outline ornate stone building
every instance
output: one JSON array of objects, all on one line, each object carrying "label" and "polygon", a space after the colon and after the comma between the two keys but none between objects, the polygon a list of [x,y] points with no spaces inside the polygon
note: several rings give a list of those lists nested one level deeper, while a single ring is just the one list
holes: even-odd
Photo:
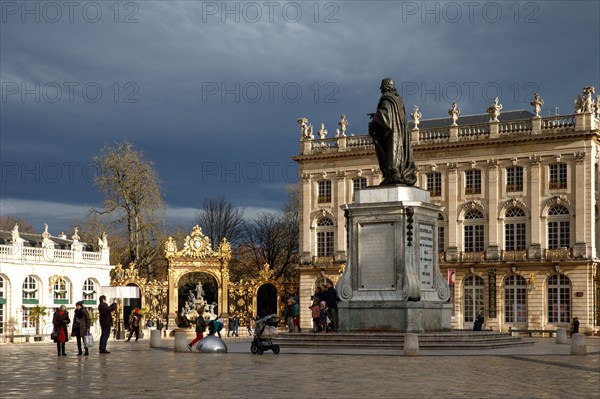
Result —
[{"label": "ornate stone building", "polygon": [[45,315],[40,318],[40,333],[50,334],[52,317],[55,308],[64,304],[71,313],[77,301],[83,300],[85,304],[93,309],[97,307],[99,294],[101,286],[108,286],[110,281],[109,247],[105,235],[98,240],[99,252],[94,252],[91,246],[81,241],[76,228],[70,239],[63,233],[53,237],[45,224],[45,231],[41,234],[19,233],[17,225],[12,231],[0,231],[0,336],[19,335],[32,335],[36,333],[35,318],[30,315],[32,309],[38,305],[47,309]]},{"label": "ornate stone building", "polygon": [[[411,130],[414,157],[418,168],[418,186],[430,191],[432,202],[443,207],[437,237],[440,267],[452,286],[451,300],[454,304],[452,322],[453,328],[471,328],[477,313],[482,312],[486,319],[486,328],[505,331],[510,328],[549,329],[569,326],[572,317],[579,317],[582,331],[598,330],[600,326],[600,297],[598,251],[600,233],[598,220],[600,96],[593,98],[594,87],[586,87],[575,103],[575,114],[545,117],[539,115],[543,101],[537,93],[532,101],[533,113],[523,110],[503,112],[499,99],[489,106],[486,114],[461,116],[457,105],[453,103],[447,119],[422,119],[418,107],[413,110]],[[329,278],[335,282],[346,260],[346,232],[342,205],[353,202],[354,193],[363,187],[379,185],[381,178],[370,137],[366,135],[350,135],[340,132],[334,137],[315,139],[307,118],[298,119],[301,131],[300,154],[292,158],[299,164],[301,182],[300,252],[300,295],[305,304],[322,278]],[[302,326],[310,326],[308,306],[302,305]]]}]

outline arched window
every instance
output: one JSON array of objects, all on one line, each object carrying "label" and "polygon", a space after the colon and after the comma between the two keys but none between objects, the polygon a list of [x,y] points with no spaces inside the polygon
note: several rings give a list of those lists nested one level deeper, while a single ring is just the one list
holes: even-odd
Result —
[{"label": "arched window", "polygon": [[548,323],[570,323],[571,319],[571,286],[569,278],[561,274],[554,274],[548,278],[547,292],[548,304],[547,312],[548,314]]},{"label": "arched window", "polygon": [[323,217],[318,220],[317,225],[317,257],[326,257],[333,256],[334,246],[334,233],[333,229],[334,225],[333,221],[327,217]]},{"label": "arched window", "polygon": [[464,279],[463,291],[464,313],[464,323],[472,323],[480,312],[483,316],[484,308],[484,279],[478,276],[472,275]]},{"label": "arched window", "polygon": [[569,248],[570,246],[570,215],[569,211],[565,206],[559,205],[555,205],[550,208],[548,212],[548,249],[556,249],[564,247]]},{"label": "arched window", "polygon": [[505,307],[504,311],[506,323],[527,323],[527,284],[525,279],[521,276],[513,274],[509,276],[505,279],[504,298],[504,303]]},{"label": "arched window", "polygon": [[84,305],[95,305],[97,302],[97,295],[96,284],[93,279],[89,278],[84,281],[83,287],[83,299]]},{"label": "arched window", "polygon": [[34,276],[30,275],[25,278],[22,289],[22,298],[23,304],[39,304],[39,296],[38,283]]},{"label": "arched window", "polygon": [[65,279],[59,276],[55,281],[52,287],[53,296],[54,304],[69,304],[69,285]]},{"label": "arched window", "polygon": [[484,251],[484,220],[483,215],[480,211],[471,209],[466,212],[464,218],[464,252],[480,252]]},{"label": "arched window", "polygon": [[510,251],[520,251],[526,249],[526,217],[525,212],[520,208],[514,207],[507,210],[505,216],[505,250]]}]

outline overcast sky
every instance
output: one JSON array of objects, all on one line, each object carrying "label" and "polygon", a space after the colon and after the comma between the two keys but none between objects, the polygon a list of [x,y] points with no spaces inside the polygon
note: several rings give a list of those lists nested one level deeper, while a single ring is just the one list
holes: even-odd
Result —
[{"label": "overcast sky", "polygon": [[88,164],[104,144],[128,139],[154,162],[164,191],[169,223],[190,223],[203,198],[222,194],[249,214],[282,207],[285,187],[297,181],[297,169],[290,157],[298,153],[299,130],[296,119],[305,116],[316,127],[323,122],[332,137],[341,113],[347,114],[350,134],[366,134],[369,113],[376,108],[381,78],[393,77],[409,109],[418,104],[424,118],[446,117],[451,101],[457,101],[463,115],[482,113],[497,94],[505,110],[528,109],[532,93],[539,90],[545,102],[544,112],[573,113],[573,100],[587,84],[600,89],[600,7],[597,1],[535,1],[411,2],[389,1],[264,2],[138,1],[116,3],[112,1],[86,2],[1,1],[1,116],[1,172],[0,213],[24,217],[40,232],[45,221],[55,236],[90,206],[98,206],[102,199],[92,183],[95,171]]}]

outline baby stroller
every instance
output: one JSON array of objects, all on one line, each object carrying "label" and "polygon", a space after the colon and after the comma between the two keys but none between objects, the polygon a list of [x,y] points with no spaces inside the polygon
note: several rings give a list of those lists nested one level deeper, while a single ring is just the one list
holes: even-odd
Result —
[{"label": "baby stroller", "polygon": [[[280,323],[280,318],[276,314],[272,314],[256,321],[254,336],[251,346],[251,353],[262,355],[267,350],[272,350],[274,354],[279,354],[280,350],[279,345],[273,343],[270,337],[272,333],[268,330],[272,330]],[[266,331],[267,327],[273,327]]]}]

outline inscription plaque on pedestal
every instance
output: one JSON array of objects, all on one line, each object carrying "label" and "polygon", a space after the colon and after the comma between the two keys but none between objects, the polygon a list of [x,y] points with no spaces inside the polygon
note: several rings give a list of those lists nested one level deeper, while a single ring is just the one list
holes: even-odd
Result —
[{"label": "inscription plaque on pedestal", "polygon": [[419,255],[420,279],[421,289],[433,289],[434,261],[433,257],[434,255],[434,233],[433,226],[425,224],[420,224],[418,229],[419,245]]},{"label": "inscription plaque on pedestal", "polygon": [[395,260],[396,255],[395,246],[395,224],[390,222],[385,223],[371,223],[359,224],[358,247],[358,251],[359,279],[358,283],[359,289],[394,289],[396,281]]}]

